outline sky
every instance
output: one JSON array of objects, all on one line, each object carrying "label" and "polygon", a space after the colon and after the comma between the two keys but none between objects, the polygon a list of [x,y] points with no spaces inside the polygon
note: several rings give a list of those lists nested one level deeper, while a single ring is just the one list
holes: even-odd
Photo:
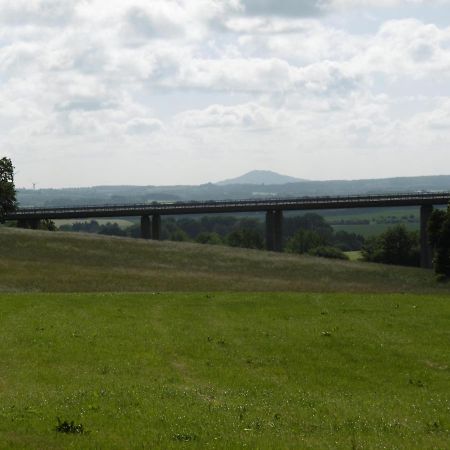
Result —
[{"label": "sky", "polygon": [[296,177],[319,180],[450,174],[450,0],[35,0],[0,0],[0,154],[14,159],[17,187],[58,187],[104,185],[153,185],[200,184],[234,177],[254,169],[271,170]]}]

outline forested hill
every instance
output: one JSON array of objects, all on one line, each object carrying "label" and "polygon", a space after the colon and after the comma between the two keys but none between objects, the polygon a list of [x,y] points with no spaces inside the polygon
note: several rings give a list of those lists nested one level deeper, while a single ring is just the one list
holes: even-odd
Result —
[{"label": "forested hill", "polygon": [[83,188],[45,189],[18,189],[18,199],[22,207],[31,206],[61,206],[65,205],[143,202],[161,201],[212,200],[293,196],[340,195],[375,193],[429,191],[450,191],[450,175],[437,176],[411,177],[381,179],[321,181],[304,181],[292,183],[270,185],[266,184],[238,184],[222,185],[209,183],[197,186],[101,186]]}]

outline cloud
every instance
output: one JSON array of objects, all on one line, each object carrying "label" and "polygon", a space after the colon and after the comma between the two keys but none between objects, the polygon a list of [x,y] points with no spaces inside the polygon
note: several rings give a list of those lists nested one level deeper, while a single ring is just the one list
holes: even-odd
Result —
[{"label": "cloud", "polygon": [[245,104],[233,106],[212,105],[203,110],[192,110],[183,112],[177,116],[176,121],[184,128],[218,128],[222,129],[226,128],[255,129],[266,129],[275,126],[277,121],[277,115],[272,109],[256,104]]},{"label": "cloud", "polygon": [[396,77],[405,76],[415,79],[423,78],[435,73],[445,77],[450,77],[450,28],[440,28],[431,24],[425,24],[413,19],[391,21],[384,23],[377,34],[367,42],[363,52],[356,54],[352,60],[352,64],[360,70],[373,73],[380,72]]},{"label": "cloud", "polygon": [[[368,172],[388,153],[405,152],[412,164],[403,170],[421,170],[421,148],[429,152],[428,160],[435,160],[449,144],[450,28],[418,19],[385,20],[377,5],[384,8],[414,4],[400,0],[373,2],[335,0],[328,2],[225,0],[129,0],[88,0],[0,0],[0,148],[19,159],[17,166],[33,161],[55,161],[54,179],[66,182],[62,174],[67,154],[81,168],[86,161],[107,159],[113,175],[121,176],[119,153],[125,151],[140,161],[139,166],[146,167],[149,160],[160,161],[159,172],[152,174],[165,183],[162,167],[187,181],[185,168],[171,168],[173,158],[192,161],[192,182],[201,181],[201,169],[209,180],[211,170],[236,170],[236,156],[248,168],[253,165],[272,165],[274,169],[285,170],[291,164],[309,166],[313,172],[325,160],[329,165],[325,176]],[[358,7],[370,9],[371,18],[347,13]],[[362,33],[353,31],[368,24],[376,16],[376,24]],[[91,177],[77,183],[96,183],[94,168]],[[426,2],[439,8],[439,1]],[[448,10],[441,4],[442,15]],[[347,158],[352,164],[340,163]]]},{"label": "cloud", "polygon": [[329,9],[338,9],[342,10],[356,8],[388,8],[426,5],[424,6],[442,5],[449,4],[450,0],[327,0],[325,4]]},{"label": "cloud", "polygon": [[241,0],[241,3],[245,12],[250,15],[259,15],[263,16],[268,15],[293,16],[313,16],[321,13],[321,6],[319,0],[282,0],[284,1],[276,0]]},{"label": "cloud", "polygon": [[98,111],[106,109],[113,109],[117,107],[115,103],[108,100],[103,100],[97,97],[91,98],[85,98],[81,97],[77,98],[61,103],[63,104],[56,105],[56,111]]},{"label": "cloud", "polygon": [[0,0],[0,22],[9,26],[37,25],[46,26],[64,26],[75,17],[76,7],[80,0]]},{"label": "cloud", "polygon": [[132,7],[125,13],[125,21],[126,27],[124,33],[132,33],[143,40],[148,39],[160,38],[161,39],[175,37],[180,37],[184,34],[183,17],[183,13],[174,3],[167,3],[155,2],[150,8]]},{"label": "cloud", "polygon": [[156,131],[160,131],[164,129],[164,125],[160,120],[151,118],[134,118],[128,122],[125,127],[127,133],[133,135],[143,135],[156,132]]}]

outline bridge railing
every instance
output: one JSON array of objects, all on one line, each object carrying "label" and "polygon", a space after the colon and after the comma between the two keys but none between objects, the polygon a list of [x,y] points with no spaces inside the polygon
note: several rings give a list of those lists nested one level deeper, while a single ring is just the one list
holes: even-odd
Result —
[{"label": "bridge railing", "polygon": [[12,214],[15,216],[47,213],[51,214],[53,213],[90,212],[97,211],[101,212],[124,211],[150,210],[181,209],[187,208],[194,209],[200,209],[208,207],[235,207],[258,206],[277,207],[293,205],[311,205],[325,203],[331,204],[354,203],[363,202],[367,203],[385,201],[416,201],[418,202],[427,200],[446,201],[450,201],[450,192],[436,192],[430,193],[398,193],[359,195],[336,196],[309,196],[277,198],[231,200],[188,201],[172,202],[161,202],[126,204],[112,204],[92,205],[65,207],[32,207],[20,208]]}]

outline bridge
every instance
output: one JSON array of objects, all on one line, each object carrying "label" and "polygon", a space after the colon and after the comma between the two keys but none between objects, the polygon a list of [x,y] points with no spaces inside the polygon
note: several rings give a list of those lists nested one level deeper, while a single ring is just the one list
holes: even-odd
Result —
[{"label": "bridge", "polygon": [[450,192],[444,192],[424,193],[417,193],[364,195],[348,196],[332,196],[262,199],[258,200],[240,200],[173,202],[158,202],[138,204],[62,207],[34,208],[21,208],[16,211],[6,215],[5,220],[10,221],[18,221],[19,226],[28,226],[32,228],[38,228],[40,219],[79,219],[136,216],[141,216],[141,237],[145,239],[152,239],[159,240],[161,233],[161,215],[174,215],[224,213],[266,212],[266,246],[268,250],[282,252],[282,237],[283,211],[294,211],[383,207],[415,206],[420,207],[420,220],[421,266],[429,269],[432,265],[432,253],[429,245],[427,225],[434,206],[450,204]]}]

